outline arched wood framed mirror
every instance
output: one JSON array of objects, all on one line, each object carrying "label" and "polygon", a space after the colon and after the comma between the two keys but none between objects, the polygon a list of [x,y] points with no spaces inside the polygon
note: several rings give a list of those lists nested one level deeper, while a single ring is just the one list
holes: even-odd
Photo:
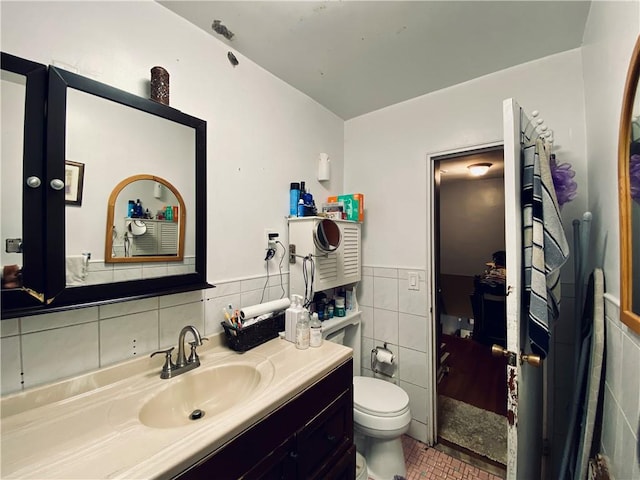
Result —
[{"label": "arched wood framed mirror", "polygon": [[126,263],[182,261],[184,257],[184,249],[187,213],[185,203],[179,191],[168,181],[160,177],[147,174],[140,174],[123,179],[113,190],[108,201],[107,219],[105,241],[105,263]]},{"label": "arched wood framed mirror", "polygon": [[640,96],[638,90],[638,81],[640,74],[640,36],[634,48],[626,80],[621,115],[618,155],[619,177],[620,233],[620,262],[621,320],[635,332],[640,333]]}]

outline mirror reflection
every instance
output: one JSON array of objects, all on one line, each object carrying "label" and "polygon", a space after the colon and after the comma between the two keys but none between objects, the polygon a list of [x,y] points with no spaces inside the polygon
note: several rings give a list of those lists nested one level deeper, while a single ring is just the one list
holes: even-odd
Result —
[{"label": "mirror reflection", "polygon": [[339,247],[341,240],[341,234],[340,229],[336,222],[330,219],[323,219],[317,223],[314,233],[314,243],[319,250],[329,253],[335,251]]},{"label": "mirror reflection", "polygon": [[[178,216],[195,210],[195,184],[196,132],[194,128],[75,88],[67,88],[65,160],[67,164],[67,178],[74,173],[68,166],[82,165],[83,181],[73,184],[82,186],[83,192],[77,192],[75,187],[65,194],[82,198],[81,204],[66,201],[65,243],[67,272],[67,286],[80,286],[195,272],[195,222],[166,222],[166,207],[175,207]],[[153,270],[149,267],[127,270],[113,270],[106,266],[112,263],[174,262],[185,259],[185,267],[181,268],[159,265]],[[109,214],[113,214],[108,234],[104,237],[105,209],[111,194],[121,183],[123,177],[129,179],[135,177],[117,199],[121,204],[109,205]],[[127,229],[136,226],[126,222],[126,218],[144,218],[147,232],[137,236]],[[142,213],[134,212],[135,217],[129,217],[128,200],[139,200],[143,207]],[[154,195],[154,187],[159,183],[163,188],[158,199]],[[138,174],[142,172],[150,172],[147,180]],[[165,211],[158,219],[161,208]],[[156,238],[156,246],[151,245]]]},{"label": "mirror reflection", "polygon": [[640,107],[640,97],[636,88],[633,96],[632,119],[630,129],[631,139],[629,169],[631,205],[630,219],[631,221],[631,262],[632,284],[632,300],[631,304],[632,310],[635,314],[640,315]]},{"label": "mirror reflection", "polygon": [[149,175],[138,175],[123,180],[113,191],[109,200],[107,220],[105,260],[110,263],[122,263],[136,261],[178,261],[183,259],[185,223],[187,214],[181,194],[167,180]]},{"label": "mirror reflection", "polygon": [[1,165],[0,178],[2,178],[1,203],[2,257],[2,289],[14,289],[22,286],[22,280],[21,269],[23,264],[22,253],[22,188],[24,133],[26,90],[26,76],[3,70],[1,76],[0,104],[1,110],[0,121],[2,125],[1,148]]}]

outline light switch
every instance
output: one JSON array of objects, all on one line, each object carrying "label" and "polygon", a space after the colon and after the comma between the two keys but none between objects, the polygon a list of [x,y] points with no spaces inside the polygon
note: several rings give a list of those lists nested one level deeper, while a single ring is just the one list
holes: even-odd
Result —
[{"label": "light switch", "polygon": [[418,273],[416,272],[410,272],[408,273],[409,285],[409,290],[418,290],[420,289]]}]

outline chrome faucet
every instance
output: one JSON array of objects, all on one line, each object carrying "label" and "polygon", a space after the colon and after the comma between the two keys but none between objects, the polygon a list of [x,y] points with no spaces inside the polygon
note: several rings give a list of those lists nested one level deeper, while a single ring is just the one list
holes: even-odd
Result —
[{"label": "chrome faucet", "polygon": [[[160,377],[163,379],[171,378],[198,367],[200,364],[199,358],[196,351],[196,347],[202,345],[202,340],[208,340],[207,338],[201,337],[199,332],[194,325],[186,325],[180,332],[178,342],[178,352],[175,365],[172,360],[172,354],[174,347],[164,350],[157,351],[151,354],[152,357],[158,354],[165,354],[165,363],[162,369]],[[191,348],[191,353],[187,360],[184,347],[185,337],[188,332],[191,332],[194,338],[194,342],[190,342]]]}]

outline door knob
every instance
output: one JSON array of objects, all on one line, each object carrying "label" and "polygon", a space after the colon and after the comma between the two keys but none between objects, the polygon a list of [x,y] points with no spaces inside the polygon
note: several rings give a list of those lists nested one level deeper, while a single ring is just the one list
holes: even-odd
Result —
[{"label": "door knob", "polygon": [[39,177],[35,176],[29,176],[26,181],[27,185],[31,188],[37,188],[41,185],[41,181]]},{"label": "door knob", "polygon": [[[507,357],[510,365],[515,366],[516,362],[517,355],[513,352],[511,352],[505,348],[497,344],[493,344],[491,348],[492,355],[498,357],[502,356]],[[541,366],[542,360],[539,355],[531,354],[526,354],[522,351],[519,356],[521,366],[525,362],[532,366],[537,367]]]},{"label": "door knob", "polygon": [[58,191],[63,189],[65,185],[63,180],[57,179],[52,179],[50,183],[51,188]]}]

